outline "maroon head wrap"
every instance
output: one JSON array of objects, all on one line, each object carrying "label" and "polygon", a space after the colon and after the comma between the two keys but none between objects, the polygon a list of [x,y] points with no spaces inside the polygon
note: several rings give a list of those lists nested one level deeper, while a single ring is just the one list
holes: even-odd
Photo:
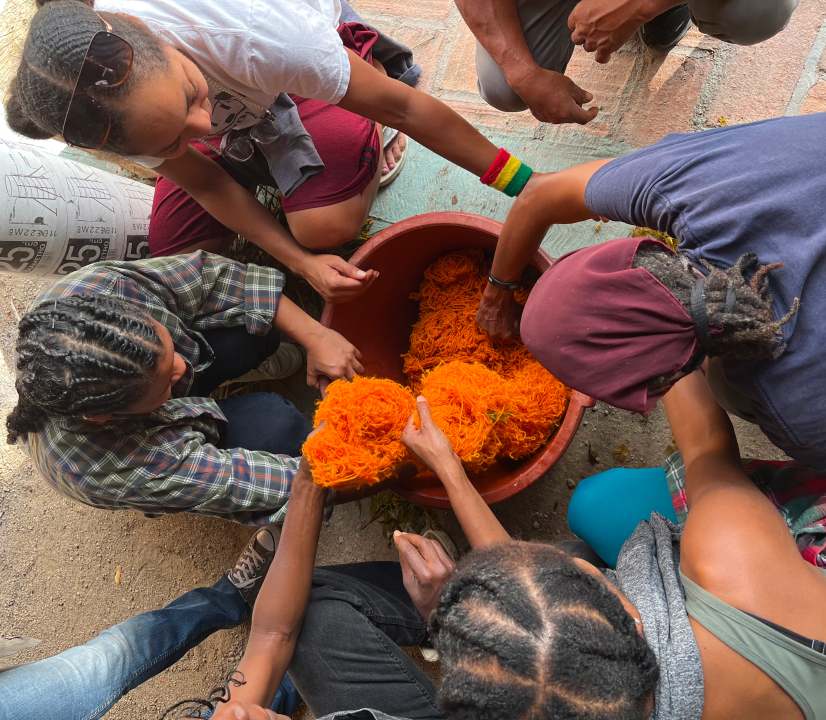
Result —
[{"label": "maroon head wrap", "polygon": [[694,323],[678,299],[646,269],[631,267],[638,247],[651,243],[672,252],[665,244],[644,238],[623,238],[571,252],[561,257],[547,270],[531,292],[521,322],[521,335],[524,343],[538,361],[556,377],[572,388],[623,409],[648,413],[668,388],[649,391],[651,379],[673,373],[683,367],[691,357],[697,342]]}]

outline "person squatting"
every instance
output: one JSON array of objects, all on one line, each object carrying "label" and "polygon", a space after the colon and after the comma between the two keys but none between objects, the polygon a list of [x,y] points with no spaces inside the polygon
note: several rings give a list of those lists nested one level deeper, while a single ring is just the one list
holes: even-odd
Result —
[{"label": "person squatting", "polygon": [[[60,279],[38,296],[17,324],[16,405],[6,419],[9,444],[19,445],[52,489],[93,509],[138,511],[152,517],[183,512],[208,515],[257,527],[236,563],[208,587],[192,589],[162,608],[126,619],[78,647],[0,671],[0,719],[99,719],[125,694],[173,664],[213,632],[252,620],[244,655],[219,688],[169,706],[162,718],[284,720],[304,700],[313,716],[327,720],[826,720],[826,329],[826,231],[823,224],[825,115],[790,117],[667,137],[629,154],[543,174],[496,145],[445,104],[417,88],[421,71],[410,48],[368,23],[346,0],[120,0],[39,0],[5,102],[11,130],[31,139],[60,138],[73,147],[111,152],[158,172],[146,261],[99,261]],[[553,545],[515,540],[486,504],[421,395],[400,439],[406,450],[442,486],[471,549],[461,558],[444,532],[393,534],[400,561],[315,567],[321,525],[336,505],[368,496],[386,485],[332,491],[317,484],[301,448],[314,431],[294,403],[275,392],[213,395],[226,383],[288,378],[304,368],[307,384],[324,396],[328,384],[362,375],[371,352],[317,321],[283,294],[287,273],[230,259],[230,243],[240,234],[333,304],[369,296],[380,276],[329,252],[358,236],[380,188],[411,168],[409,138],[513,198],[474,320],[494,343],[522,340],[533,357],[568,387],[624,410],[647,414],[662,400],[678,450],[660,468],[614,469],[583,479],[570,499],[567,521],[578,539]],[[760,43],[784,30],[798,2],[631,0],[456,0],[475,39],[479,94],[500,112],[526,110],[542,122],[587,124],[599,114],[592,95],[564,75],[576,45],[604,64],[635,33],[640,51],[673,49],[694,22],[701,32],[735,45]],[[515,293],[549,226],[590,220],[625,222],[669,235],[672,245],[647,237],[612,239],[556,258],[521,305]],[[741,459],[729,412],[755,425],[791,459],[780,462]],[[418,645],[442,664],[438,688],[402,648]],[[283,225],[254,197],[262,185],[280,190]],[[0,642],[0,658],[32,646],[25,637]]]}]

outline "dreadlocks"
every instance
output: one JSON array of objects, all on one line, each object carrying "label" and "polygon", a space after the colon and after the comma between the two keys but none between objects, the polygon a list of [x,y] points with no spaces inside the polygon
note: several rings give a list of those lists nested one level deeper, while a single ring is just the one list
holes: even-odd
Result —
[{"label": "dreadlocks", "polygon": [[[768,289],[768,273],[783,266],[780,262],[761,266],[755,253],[747,253],[740,257],[733,267],[721,270],[708,263],[702,263],[709,272],[704,281],[705,306],[711,331],[710,339],[702,343],[710,356],[724,355],[746,360],[775,359],[786,349],[782,341],[782,328],[796,313],[799,307],[799,300],[795,298],[792,309],[778,321],[773,318],[773,298]],[[687,261],[682,256],[669,253],[652,245],[645,245],[637,251],[633,265],[647,270],[672,292],[692,316],[691,294],[697,278]],[[733,290],[734,304],[727,310],[726,301]],[[753,270],[751,281],[745,276]]]}]

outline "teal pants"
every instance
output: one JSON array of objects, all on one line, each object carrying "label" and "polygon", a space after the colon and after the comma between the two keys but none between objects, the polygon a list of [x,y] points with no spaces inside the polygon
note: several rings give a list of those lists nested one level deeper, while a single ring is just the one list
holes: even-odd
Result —
[{"label": "teal pants", "polygon": [[591,546],[610,567],[615,567],[621,547],[642,520],[648,520],[652,512],[657,512],[676,523],[677,519],[671,500],[665,472],[662,468],[638,469],[615,468],[581,480],[570,501],[568,511],[568,523],[571,530],[580,538]]}]

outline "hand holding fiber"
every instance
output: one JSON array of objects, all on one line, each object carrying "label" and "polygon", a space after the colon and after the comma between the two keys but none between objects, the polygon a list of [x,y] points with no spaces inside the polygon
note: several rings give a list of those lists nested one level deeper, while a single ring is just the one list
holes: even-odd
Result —
[{"label": "hand holding fiber", "polygon": [[418,423],[416,421],[416,414],[411,414],[401,438],[402,443],[416,460],[441,478],[452,465],[460,465],[461,461],[453,449],[450,442],[445,434],[433,421],[428,401],[420,395],[417,399]]}]

